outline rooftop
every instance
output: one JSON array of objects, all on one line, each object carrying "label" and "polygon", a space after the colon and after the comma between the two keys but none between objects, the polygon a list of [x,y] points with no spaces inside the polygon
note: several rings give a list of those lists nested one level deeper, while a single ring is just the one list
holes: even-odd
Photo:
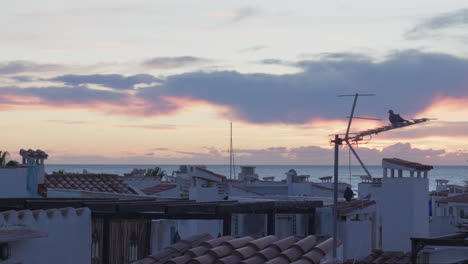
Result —
[{"label": "rooftop", "polygon": [[246,236],[247,237],[234,238],[230,236],[226,236],[215,238],[208,234],[201,234],[181,240],[157,253],[133,263],[134,264],[204,264],[210,263],[221,264],[281,264],[285,263],[304,264],[310,264],[319,263],[321,259],[331,251],[333,244],[333,239],[331,238],[321,242],[316,236],[311,235],[301,239],[292,236],[282,239],[271,235],[256,239]]},{"label": "rooftop", "polygon": [[197,168],[195,169],[200,171],[211,175],[222,179],[226,179],[226,176],[224,176],[220,174],[218,174],[206,169],[198,167],[195,167]]},{"label": "rooftop", "polygon": [[177,187],[177,184],[175,183],[160,183],[160,184],[150,187],[142,189],[141,191],[147,195],[151,195],[162,192],[167,191],[173,189]]},{"label": "rooftop", "polygon": [[[375,204],[377,203],[373,200],[353,200],[349,202],[345,201],[341,202],[338,203],[338,211],[340,215],[345,215],[357,210],[363,209]],[[326,207],[333,207],[333,204],[328,204],[330,205],[326,205]]]},{"label": "rooftop", "polygon": [[364,258],[359,260],[348,260],[343,263],[346,264],[364,264],[385,263],[409,264],[411,263],[411,257],[410,253],[396,252],[385,252],[379,249],[374,249],[371,254]]},{"label": "rooftop", "polygon": [[434,168],[430,165],[426,165],[419,163],[408,161],[396,158],[385,158],[384,157],[383,162],[386,162],[401,166],[417,170],[428,171]]},{"label": "rooftop", "polygon": [[45,184],[46,188],[54,189],[58,189],[77,190],[86,191],[103,192],[125,194],[138,194],[127,184],[126,184],[120,176],[111,174],[53,174],[45,176]]},{"label": "rooftop", "polygon": [[463,193],[463,194],[452,196],[438,200],[437,203],[468,203],[468,193]]}]

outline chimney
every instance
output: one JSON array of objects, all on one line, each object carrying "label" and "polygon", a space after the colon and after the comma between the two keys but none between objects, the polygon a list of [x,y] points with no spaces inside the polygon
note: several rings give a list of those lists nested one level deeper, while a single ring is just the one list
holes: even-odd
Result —
[{"label": "chimney", "polygon": [[426,165],[394,158],[392,159],[383,159],[382,164],[383,170],[382,191],[381,204],[382,202],[381,222],[383,249],[387,251],[401,251],[406,252],[411,250],[411,244],[410,237],[429,237],[429,195],[428,172],[434,167]]}]

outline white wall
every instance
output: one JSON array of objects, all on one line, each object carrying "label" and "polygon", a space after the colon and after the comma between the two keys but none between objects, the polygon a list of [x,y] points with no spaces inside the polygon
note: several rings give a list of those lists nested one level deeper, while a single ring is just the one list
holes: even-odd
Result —
[{"label": "white wall", "polygon": [[348,219],[347,221],[340,221],[339,226],[339,238],[343,244],[343,259],[360,259],[370,254],[372,247],[371,248],[372,234],[372,225],[371,221],[367,219],[360,221],[352,221]]},{"label": "white wall", "polygon": [[430,221],[430,237],[434,237],[453,234],[457,232],[459,230],[455,227],[455,223],[452,217],[448,216],[433,216]]},{"label": "white wall", "polygon": [[194,200],[198,202],[215,201],[220,199],[218,192],[218,189],[216,185],[215,185],[211,187],[193,186],[189,189],[189,198],[190,200]]},{"label": "white wall", "polygon": [[410,237],[429,237],[429,209],[428,178],[403,178],[383,178],[381,205],[383,249],[387,251],[402,251],[406,252],[411,250],[411,244]]},{"label": "white wall", "polygon": [[3,198],[31,197],[31,195],[27,189],[27,168],[20,167],[22,168],[0,168],[0,178],[1,182],[0,187],[0,196]]},{"label": "white wall", "polygon": [[41,210],[36,211],[36,216],[30,211],[25,211],[23,217],[19,218],[17,211],[11,211],[7,219],[0,213],[0,225],[9,226],[17,225],[47,233],[47,237],[18,241],[10,243],[11,251],[11,258],[0,263],[18,263],[27,264],[50,263],[73,264],[82,264],[91,263],[91,212],[88,208],[78,209],[82,212],[78,212],[74,209],[69,208],[59,210],[53,209],[45,211]]}]

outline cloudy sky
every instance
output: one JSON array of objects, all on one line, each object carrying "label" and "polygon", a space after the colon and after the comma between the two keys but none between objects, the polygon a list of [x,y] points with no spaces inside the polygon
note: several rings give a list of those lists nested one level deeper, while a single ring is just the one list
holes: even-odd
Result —
[{"label": "cloudy sky", "polygon": [[[383,157],[397,157],[439,165],[467,165],[468,155],[468,5],[465,1],[373,1],[369,0],[351,1],[252,1],[188,0],[76,1],[50,0],[46,1],[0,0],[0,117],[2,121],[2,150],[8,150],[15,159],[20,148],[40,148],[51,154],[49,163],[146,164],[170,164],[189,163],[228,164],[229,122],[233,121],[236,161],[243,164],[332,164],[332,154],[329,134],[344,132],[352,100],[337,94],[374,93],[375,97],[359,98],[357,115],[378,118],[383,120],[354,122],[352,130],[357,131],[387,124],[387,110],[392,109],[406,118],[428,117],[437,119],[429,123],[377,135],[357,148],[368,164],[378,164]],[[346,156],[348,151],[344,146],[342,152]]]}]

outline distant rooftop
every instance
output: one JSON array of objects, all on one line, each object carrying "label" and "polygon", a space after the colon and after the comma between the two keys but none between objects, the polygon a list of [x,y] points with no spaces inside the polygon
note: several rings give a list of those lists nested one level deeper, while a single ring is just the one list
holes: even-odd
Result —
[{"label": "distant rooftop", "polygon": [[130,186],[123,181],[123,178],[117,175],[109,174],[53,174],[45,176],[45,184],[46,188],[55,189],[63,189],[70,190],[102,192],[125,194],[138,194]]},{"label": "distant rooftop", "polygon": [[429,165],[426,165],[419,163],[408,161],[396,158],[385,158],[384,157],[383,162],[393,163],[392,164],[398,165],[417,170],[427,171],[433,169],[433,166]]}]

